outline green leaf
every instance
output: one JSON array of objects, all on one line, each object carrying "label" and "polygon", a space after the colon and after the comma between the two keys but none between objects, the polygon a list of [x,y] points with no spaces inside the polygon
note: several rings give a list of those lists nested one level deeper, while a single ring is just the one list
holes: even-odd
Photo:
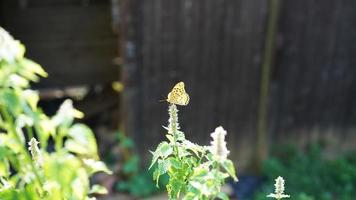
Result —
[{"label": "green leaf", "polygon": [[25,88],[29,86],[29,81],[25,78],[23,78],[23,77],[16,74],[11,74],[13,75],[10,75],[8,80],[9,82],[7,83],[11,86],[16,87]]},{"label": "green leaf", "polygon": [[13,188],[13,185],[7,180],[0,176],[0,191],[1,191]]},{"label": "green leaf", "polygon": [[227,159],[228,160],[224,160],[221,164],[223,167],[234,180],[234,181],[238,181],[237,176],[236,178],[236,173],[234,165],[232,161]]},{"label": "green leaf", "polygon": [[202,179],[207,175],[208,175],[209,172],[207,168],[203,167],[199,167],[201,166],[197,167],[194,169],[194,175],[193,173],[194,179]]},{"label": "green leaf", "polygon": [[199,192],[200,193],[208,196],[212,192],[208,186],[207,181],[203,182],[195,181],[190,181],[190,185],[197,189]]},{"label": "green leaf", "polygon": [[9,110],[13,116],[16,116],[20,114],[22,109],[21,107],[21,103],[19,95],[17,91],[9,89],[2,89],[4,90],[0,90],[0,105],[2,105],[8,109],[10,109]]},{"label": "green leaf", "polygon": [[185,140],[183,143],[184,147],[188,150],[192,151],[195,155],[199,157],[200,155],[205,153],[205,151],[204,147],[201,146],[193,143],[188,140]]},{"label": "green leaf", "polygon": [[131,156],[127,162],[126,161],[123,167],[123,171],[125,174],[129,174],[136,173],[139,171],[139,157],[136,155],[132,155],[134,156]]},{"label": "green leaf", "polygon": [[91,188],[89,192],[89,194],[107,194],[108,192],[106,188],[100,185],[96,185],[98,184],[95,185],[94,184]]},{"label": "green leaf", "polygon": [[153,180],[156,181],[156,186],[159,187],[158,185],[159,179],[160,175],[161,177],[160,171],[156,168],[153,173]]},{"label": "green leaf", "polygon": [[75,153],[91,158],[98,159],[97,151],[97,147],[96,140],[94,134],[90,128],[83,124],[75,124],[69,129],[68,134],[69,138],[65,143],[65,148],[74,153]]},{"label": "green leaf", "polygon": [[183,132],[179,131],[177,131],[176,136],[177,137],[176,140],[179,141],[183,141],[181,142],[185,141],[185,136]]},{"label": "green leaf", "polygon": [[75,118],[82,118],[84,114],[74,108],[72,100],[68,99],[64,101],[57,112],[52,118],[51,120],[54,125],[57,126],[62,126],[69,127],[72,123]]},{"label": "green leaf", "polygon": [[125,138],[120,144],[123,148],[133,148],[135,146],[133,140],[129,138]]},{"label": "green leaf", "polygon": [[23,148],[21,143],[18,143],[18,142],[12,134],[0,134],[0,139],[1,143],[5,144],[3,145],[9,148],[12,152],[17,153],[21,152],[22,148]]},{"label": "green leaf", "polygon": [[39,75],[43,77],[47,77],[48,76],[47,72],[45,72],[41,66],[33,61],[25,58],[20,60],[19,59],[19,64],[24,68],[29,71]]},{"label": "green leaf", "polygon": [[172,135],[166,134],[166,136],[169,141],[169,142],[173,143],[174,141],[174,139]]},{"label": "green leaf", "polygon": [[72,186],[80,186],[74,189],[81,193],[79,190],[83,191],[83,187],[88,184],[88,180],[84,180],[87,176],[86,170],[82,167],[82,163],[79,159],[74,156],[67,153],[63,152],[59,153],[45,154],[44,156],[43,171],[44,175],[50,183],[54,182],[60,185],[63,194],[72,194]]},{"label": "green leaf", "polygon": [[37,105],[39,100],[39,96],[37,91],[29,90],[30,89],[23,91],[22,96],[28,103],[33,111],[36,111],[37,109]]},{"label": "green leaf", "polygon": [[167,143],[168,142],[164,142],[166,141],[160,143],[155,151],[155,152],[152,153],[153,155],[152,161],[150,166],[149,169],[156,163],[158,158],[160,158],[164,159],[171,155],[173,152],[172,146]]},{"label": "green leaf", "polygon": [[169,159],[169,161],[173,168],[174,167],[176,169],[181,169],[182,167],[182,163],[178,160],[176,160],[178,159],[173,157]]},{"label": "green leaf", "polygon": [[223,200],[229,200],[229,198],[225,193],[221,192],[218,194],[218,198],[219,198]]},{"label": "green leaf", "polygon": [[198,192],[195,190],[189,192],[184,196],[183,200],[199,200],[199,192]]},{"label": "green leaf", "polygon": [[153,178],[156,182],[156,186],[158,187],[159,183],[159,177],[164,174],[167,173],[168,170],[171,165],[169,161],[170,160],[158,160],[158,164],[157,167],[154,172]]},{"label": "green leaf", "polygon": [[[9,163],[7,159],[0,159],[0,177],[9,177],[10,175],[10,167]],[[1,158],[1,154],[0,156]]]},{"label": "green leaf", "polygon": [[87,173],[92,174],[99,172],[104,172],[108,174],[112,174],[112,171],[108,169],[104,162],[95,160],[93,159],[83,159],[83,161],[89,172]]},{"label": "green leaf", "polygon": [[186,184],[183,180],[171,177],[171,178],[168,185],[167,184],[167,189],[170,199],[178,199],[179,196],[181,192],[183,192],[186,185]]},{"label": "green leaf", "polygon": [[26,115],[22,114],[21,114],[19,115],[18,115],[15,123],[17,128],[21,128],[20,129],[26,126],[33,126],[33,122],[34,123],[32,118]]}]

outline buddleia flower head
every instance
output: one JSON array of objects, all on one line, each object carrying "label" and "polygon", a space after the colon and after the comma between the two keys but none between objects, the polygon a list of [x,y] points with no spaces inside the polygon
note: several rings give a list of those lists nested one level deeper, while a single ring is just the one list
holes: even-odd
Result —
[{"label": "buddleia flower head", "polygon": [[37,164],[35,165],[42,166],[43,161],[42,156],[42,155],[38,146],[39,142],[34,138],[32,138],[28,143],[29,147],[28,148],[31,154],[33,161]]},{"label": "buddleia flower head", "polygon": [[220,162],[226,159],[228,155],[231,152],[227,149],[226,144],[225,137],[227,133],[226,130],[222,129],[224,128],[220,126],[219,127],[218,126],[212,134],[211,132],[211,136],[213,139],[209,148],[210,151],[213,155],[216,160]]},{"label": "buddleia flower head", "polygon": [[283,177],[279,176],[279,178],[278,176],[276,180],[275,178],[275,185],[274,183],[275,189],[275,193],[270,193],[272,194],[267,195],[267,197],[275,198],[275,199],[279,200],[283,198],[288,198],[291,196],[284,194],[285,187],[284,186],[285,181],[284,181]]}]

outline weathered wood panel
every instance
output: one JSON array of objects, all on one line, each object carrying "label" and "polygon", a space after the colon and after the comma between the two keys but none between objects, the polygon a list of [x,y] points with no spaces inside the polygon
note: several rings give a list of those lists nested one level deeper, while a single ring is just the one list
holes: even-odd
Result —
[{"label": "weathered wood panel", "polygon": [[[234,157],[241,165],[245,164],[255,144],[256,116],[258,104],[262,54],[265,37],[264,32],[268,15],[267,6],[268,1],[192,0],[173,1],[161,0],[144,1],[140,0],[126,1],[128,9],[125,14],[124,27],[127,38],[125,45],[126,50],[126,81],[128,85],[125,102],[128,108],[135,108],[134,112],[129,114],[128,132],[135,136],[140,145],[140,151],[144,154],[164,138],[164,130],[159,126],[166,124],[167,119],[166,104],[157,102],[165,98],[172,86],[179,81],[185,81],[192,100],[187,107],[181,107],[180,120],[183,129],[189,138],[200,143],[208,143],[210,132],[218,125],[223,125],[229,132],[228,141]],[[321,4],[317,1],[304,0],[300,1],[280,1],[281,5],[276,40],[277,51],[274,58],[271,81],[271,92],[269,96],[268,122],[271,142],[282,141],[304,142],[319,138],[323,138],[336,148],[354,148],[352,142],[356,140],[353,127],[356,120],[356,73],[355,66],[356,22],[355,1],[325,1]]]},{"label": "weathered wood panel", "polygon": [[234,158],[239,158],[240,163],[246,162],[247,158],[242,156],[254,148],[250,145],[254,139],[256,119],[259,85],[259,72],[264,35],[264,23],[266,15],[266,1],[257,0],[247,1],[223,0],[195,0],[169,1],[165,0],[143,1],[128,1],[130,10],[127,17],[128,21],[126,46],[127,50],[127,88],[126,101],[129,108],[139,109],[134,113],[130,113],[128,132],[133,133],[139,143],[140,151],[144,155],[164,138],[164,130],[160,125],[166,125],[168,117],[166,103],[160,103],[159,99],[164,99],[175,83],[179,81],[184,81],[192,100],[187,107],[180,107],[180,120],[182,129],[186,132],[187,137],[196,142],[207,144],[210,139],[210,133],[219,125],[224,126],[229,132],[229,146],[233,153]]},{"label": "weathered wood panel", "polygon": [[112,31],[111,26],[111,22],[110,5],[108,0],[81,1],[77,0],[55,1],[28,1],[28,5],[24,8],[18,5],[19,1],[7,0],[3,0],[1,10],[1,24],[16,38],[22,41],[27,46],[27,56],[40,63],[49,74],[49,78],[43,79],[40,83],[39,87],[57,87],[75,85],[90,85],[108,83],[118,79],[118,67],[114,65],[113,60],[117,55],[117,38]]},{"label": "weathered wood panel", "polygon": [[280,47],[276,59],[276,66],[274,73],[273,82],[276,86],[273,96],[272,104],[277,104],[273,107],[274,117],[270,120],[275,121],[273,131],[282,140],[299,138],[303,140],[313,138],[331,138],[331,144],[340,147],[350,148],[355,140],[353,130],[356,120],[356,56],[356,34],[356,1],[325,1],[321,3],[317,1],[301,0],[303,1],[282,1],[279,34]]}]

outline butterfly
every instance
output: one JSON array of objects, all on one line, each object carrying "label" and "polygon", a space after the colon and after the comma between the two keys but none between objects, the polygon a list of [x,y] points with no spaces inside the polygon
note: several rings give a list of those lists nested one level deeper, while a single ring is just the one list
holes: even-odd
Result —
[{"label": "butterfly", "polygon": [[168,95],[166,101],[173,104],[180,105],[184,106],[188,104],[190,99],[188,94],[187,94],[185,90],[185,86],[184,82],[180,82],[176,84]]}]

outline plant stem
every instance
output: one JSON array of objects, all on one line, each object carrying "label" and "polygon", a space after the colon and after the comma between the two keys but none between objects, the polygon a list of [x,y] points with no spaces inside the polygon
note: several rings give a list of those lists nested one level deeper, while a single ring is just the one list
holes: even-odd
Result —
[{"label": "plant stem", "polygon": [[257,142],[255,156],[255,164],[256,170],[258,173],[261,169],[262,161],[267,157],[268,153],[268,128],[267,126],[268,104],[269,86],[270,82],[271,70],[273,62],[273,58],[275,47],[275,41],[277,26],[279,10],[279,0],[269,0],[269,14],[267,24],[267,28],[263,59],[262,67],[261,71],[260,90],[260,98],[258,107],[257,120],[257,136],[256,138]]},{"label": "plant stem", "polygon": [[41,187],[42,189],[43,184],[41,179],[33,162],[31,156],[27,150],[23,144],[22,146],[22,142],[17,133],[16,128],[13,122],[13,120],[9,113],[8,112],[5,107],[1,106],[0,110],[1,110],[2,115],[3,115],[6,122],[9,126],[7,131],[13,134],[16,141],[22,148],[21,149],[22,152],[26,161],[26,162],[30,163],[31,168],[35,176],[38,183]]},{"label": "plant stem", "polygon": [[33,138],[34,136],[32,128],[30,126],[26,125],[25,127],[26,127],[27,132],[29,136],[29,139]]}]

